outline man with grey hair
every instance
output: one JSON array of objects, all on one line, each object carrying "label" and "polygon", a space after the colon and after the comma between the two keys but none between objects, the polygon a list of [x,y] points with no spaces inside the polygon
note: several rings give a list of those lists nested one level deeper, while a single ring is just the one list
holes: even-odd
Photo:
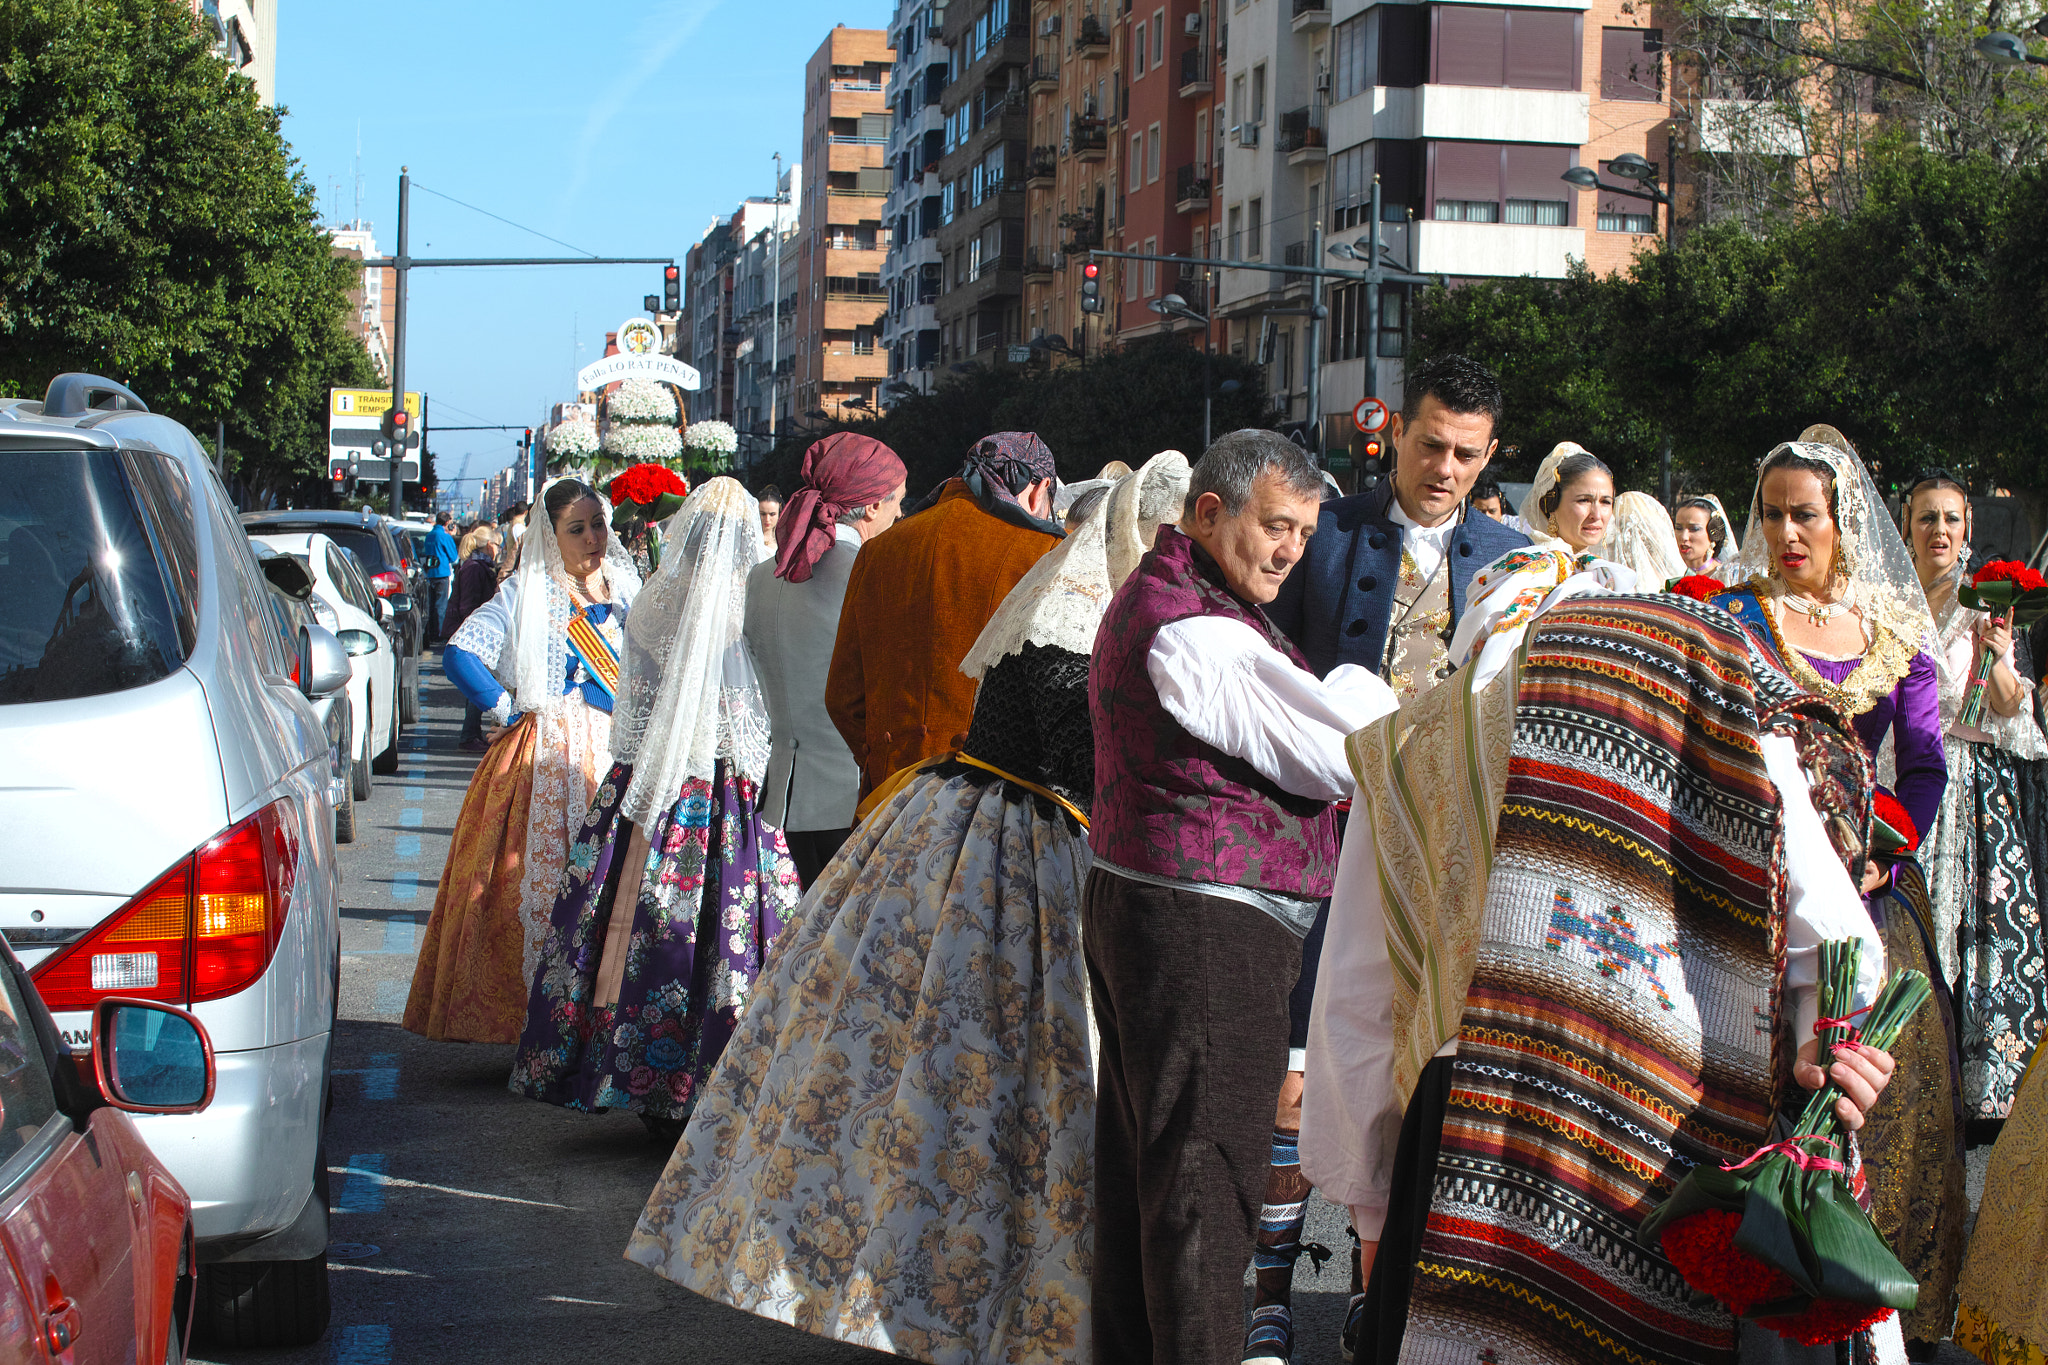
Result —
[{"label": "man with grey hair", "polygon": [[1089,675],[1097,776],[1090,844],[1096,858],[1082,899],[1083,939],[1101,1044],[1096,1135],[1096,1223],[1092,1305],[1094,1357],[1101,1361],[1235,1363],[1242,1340],[1241,1280],[1258,1229],[1273,1111],[1289,1050],[1288,998],[1301,964],[1301,939],[1330,888],[1338,850],[1330,802],[1352,790],[1344,738],[1395,708],[1393,693],[1371,671],[1346,665],[1320,681],[1265,613],[1317,526],[1321,480],[1313,461],[1275,432],[1239,431],[1217,441],[1194,467],[1182,523],[1166,528],[1112,600],[1097,638]]}]

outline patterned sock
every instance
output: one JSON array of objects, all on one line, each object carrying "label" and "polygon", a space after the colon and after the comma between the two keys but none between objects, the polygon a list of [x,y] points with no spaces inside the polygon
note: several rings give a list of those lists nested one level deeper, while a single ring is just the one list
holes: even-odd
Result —
[{"label": "patterned sock", "polygon": [[1292,1347],[1291,1284],[1294,1262],[1307,1250],[1318,1269],[1330,1253],[1322,1246],[1304,1246],[1301,1240],[1305,1219],[1305,1204],[1312,1187],[1299,1170],[1298,1130],[1276,1128],[1273,1133],[1268,1183],[1253,1262],[1255,1283],[1253,1314],[1243,1356],[1243,1361],[1289,1361]]}]

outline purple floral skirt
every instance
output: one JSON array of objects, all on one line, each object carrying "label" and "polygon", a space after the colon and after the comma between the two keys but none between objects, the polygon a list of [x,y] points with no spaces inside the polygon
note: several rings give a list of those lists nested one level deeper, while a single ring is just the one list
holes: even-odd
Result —
[{"label": "purple floral skirt", "polygon": [[[736,1025],[771,943],[799,899],[797,876],[781,832],[759,820],[756,787],[720,759],[712,780],[691,779],[647,831],[647,859],[642,867],[623,867],[633,827],[618,812],[631,778],[631,765],[615,764],[594,795],[569,852],[529,995],[525,1024],[510,1082],[512,1091],[540,1101],[596,1112],[616,1108],[664,1119],[686,1119]],[[606,1004],[594,1003],[610,933],[628,936],[613,947],[614,975],[623,951],[623,974]],[[621,894],[637,896],[630,919],[612,913]]]}]

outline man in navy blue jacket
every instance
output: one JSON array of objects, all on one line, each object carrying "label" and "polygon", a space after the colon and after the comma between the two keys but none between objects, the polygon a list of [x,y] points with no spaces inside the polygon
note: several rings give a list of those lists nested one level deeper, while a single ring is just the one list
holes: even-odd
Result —
[{"label": "man in navy blue jacket", "polygon": [[[1392,418],[1393,476],[1370,491],[1323,504],[1318,527],[1266,613],[1299,647],[1315,674],[1326,677],[1339,664],[1354,663],[1380,674],[1407,702],[1432,685],[1447,668],[1448,641],[1464,608],[1475,572],[1502,554],[1528,543],[1525,536],[1466,506],[1467,497],[1491,461],[1505,404],[1497,376],[1474,361],[1453,353],[1419,365],[1409,377],[1403,410]],[[1293,1346],[1289,1292],[1293,1262],[1302,1251],[1303,1203],[1311,1186],[1297,1163],[1303,1059],[1328,902],[1303,943],[1303,968],[1293,995],[1290,1068],[1276,1115],[1273,1155],[1255,1265],[1255,1305],[1244,1360],[1285,1363]],[[1354,1260],[1352,1297],[1344,1332],[1347,1359],[1353,1351],[1369,1259]]]},{"label": "man in navy blue jacket", "polygon": [[1466,592],[1476,571],[1507,551],[1528,544],[1525,536],[1465,507],[1466,496],[1492,460],[1504,404],[1498,378],[1482,365],[1454,353],[1422,364],[1410,377],[1403,409],[1392,420],[1393,475],[1370,491],[1325,503],[1318,531],[1266,613],[1295,642],[1319,677],[1345,662],[1386,674],[1388,630],[1394,620],[1404,552],[1427,569],[1448,560],[1449,627],[1453,630],[1466,605]]}]

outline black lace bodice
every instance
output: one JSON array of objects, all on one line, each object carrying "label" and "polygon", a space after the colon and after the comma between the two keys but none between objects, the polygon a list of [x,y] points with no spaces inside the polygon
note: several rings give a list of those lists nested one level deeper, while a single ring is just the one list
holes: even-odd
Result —
[{"label": "black lace bodice", "polygon": [[1002,659],[983,676],[964,750],[976,758],[1019,777],[1054,790],[1085,811],[1091,806],[1094,783],[1094,750],[1088,691],[1089,657],[1058,648],[1026,644],[1020,652]]}]

